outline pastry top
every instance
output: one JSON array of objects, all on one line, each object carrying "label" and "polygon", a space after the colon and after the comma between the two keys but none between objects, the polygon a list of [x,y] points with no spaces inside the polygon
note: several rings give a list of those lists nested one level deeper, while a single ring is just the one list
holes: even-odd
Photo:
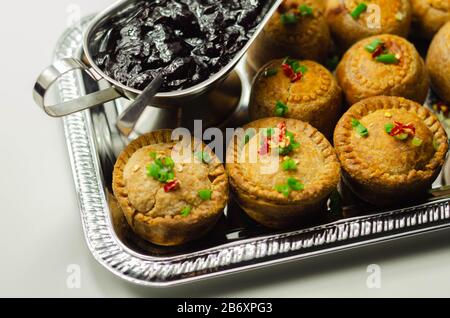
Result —
[{"label": "pastry top", "polygon": [[[344,24],[349,28],[356,28],[355,31],[363,32],[371,34],[390,33],[396,33],[395,31],[401,28],[405,23],[409,25],[411,18],[411,8],[408,0],[373,0],[369,1],[349,0],[329,0],[327,4],[327,18],[332,23],[337,20]],[[378,22],[375,16],[377,11],[372,11],[370,7],[363,11],[355,18],[351,15],[361,3],[365,3],[367,5],[376,5],[381,11],[380,19]]]},{"label": "pastry top", "polygon": [[[360,41],[347,51],[337,69],[337,75],[339,79],[351,83],[351,85],[365,90],[374,95],[379,95],[378,92],[386,92],[397,86],[416,80],[416,76],[423,76],[422,71],[424,67],[424,63],[413,44],[401,37],[394,35],[384,34],[367,38]],[[377,59],[373,52],[367,48],[376,41],[381,42],[384,46],[384,52],[380,52],[378,57],[390,55],[395,57],[395,62],[383,62]]]},{"label": "pastry top", "polygon": [[[291,204],[311,202],[322,199],[330,193],[338,184],[340,177],[340,167],[335,153],[332,147],[323,135],[307,123],[298,120],[277,118],[266,118],[254,122],[244,127],[248,142],[244,143],[245,138],[242,134],[229,147],[227,156],[227,166],[232,182],[240,191],[271,203],[287,205]],[[290,148],[286,148],[288,144]]]},{"label": "pastry top", "polygon": [[424,32],[426,36],[431,37],[440,29],[440,27],[450,20],[450,0],[411,0],[413,11],[414,19],[417,20],[422,27]]},{"label": "pastry top", "polygon": [[353,178],[363,182],[378,183],[382,186],[405,184],[417,180],[428,178],[434,174],[437,168],[442,165],[448,149],[447,136],[437,118],[426,108],[416,103],[400,97],[392,97],[380,96],[366,99],[352,106],[339,122],[336,128],[334,141],[337,153],[347,173]]},{"label": "pastry top", "polygon": [[[323,0],[285,0],[270,19],[262,32],[264,39],[272,39],[282,45],[293,45],[296,43],[303,43],[304,46],[308,42],[312,48],[317,40],[315,36],[318,31],[322,30],[321,22],[324,21],[324,5]],[[302,5],[309,8],[308,12],[303,14],[298,8]],[[287,20],[283,18],[287,16]]]},{"label": "pastry top", "polygon": [[[311,110],[325,103],[328,98],[340,90],[334,77],[324,66],[312,61],[298,61],[298,65],[302,68],[302,74],[300,79],[293,81],[291,77],[286,75],[282,66],[286,65],[281,59],[272,61],[265,65],[254,80],[253,91],[256,104],[274,108],[277,102],[281,101],[289,107],[289,114],[294,117],[296,112],[303,112]],[[277,72],[273,75],[267,76],[271,72]]]},{"label": "pastry top", "polygon": [[132,142],[120,156],[115,167],[113,185],[115,194],[124,212],[134,216],[139,214],[149,219],[162,218],[187,219],[216,213],[226,205],[228,185],[225,169],[216,156],[199,141],[193,140],[187,152],[189,156],[185,157],[178,144],[171,141],[171,131],[160,131],[145,135]]}]

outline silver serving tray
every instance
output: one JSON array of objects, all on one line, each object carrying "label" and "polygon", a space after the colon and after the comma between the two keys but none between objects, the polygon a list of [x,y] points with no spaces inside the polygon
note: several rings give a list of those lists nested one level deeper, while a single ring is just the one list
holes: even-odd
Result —
[{"label": "silver serving tray", "polygon": [[[349,196],[343,214],[337,215],[331,214],[319,224],[312,224],[308,227],[287,232],[271,232],[250,221],[234,202],[230,201],[225,216],[209,236],[188,246],[177,248],[161,248],[142,241],[131,232],[111,194],[110,186],[112,170],[116,157],[129,141],[120,136],[114,124],[118,114],[126,105],[126,100],[119,100],[97,108],[63,118],[65,132],[80,209],[83,228],[87,244],[94,258],[107,269],[119,277],[135,284],[159,287],[171,286],[306,258],[450,227],[450,201],[446,188],[438,188],[447,183],[445,173],[439,177],[434,186],[438,189],[433,197],[388,211],[380,211],[367,206]],[[226,95],[220,102],[234,101],[234,112],[222,115],[221,126],[238,126],[247,120],[246,111],[250,85],[245,65],[241,63],[230,80],[222,89],[221,96]],[[142,133],[152,129],[189,125],[193,118],[206,117],[211,119],[211,125],[215,125],[212,114],[198,113],[181,114],[159,109],[149,109],[141,125]],[[89,92],[102,88],[79,73],[66,74],[59,83],[59,93],[62,101],[67,101]],[[55,55],[56,60],[68,57],[82,58],[82,32],[91,18],[86,18],[80,26],[68,29],[58,43]],[[241,84],[236,88],[236,81]]]}]

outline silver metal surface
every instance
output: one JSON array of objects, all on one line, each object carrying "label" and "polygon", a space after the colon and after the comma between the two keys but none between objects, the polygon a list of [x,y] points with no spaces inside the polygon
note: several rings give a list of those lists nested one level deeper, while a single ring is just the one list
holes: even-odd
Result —
[{"label": "silver metal surface", "polygon": [[48,92],[55,82],[63,75],[76,70],[82,70],[92,77],[94,79],[98,78],[85,64],[73,58],[68,58],[55,61],[54,64],[43,71],[37,80],[33,92],[33,97],[36,103],[49,115],[53,117],[61,117],[110,101],[114,100],[122,96],[112,87],[83,96],[75,100],[70,100],[59,104],[49,105],[46,102],[46,97]]},{"label": "silver metal surface", "polygon": [[[166,287],[311,257],[437,230],[450,227],[450,200],[446,197],[440,197],[387,211],[372,210],[368,207],[357,204],[345,206],[343,216],[333,216],[319,224],[296,230],[284,232],[269,232],[247,220],[232,200],[228,206],[226,215],[210,236],[194,244],[180,248],[161,248],[139,240],[129,229],[110,191],[112,167],[118,154],[129,140],[121,137],[115,125],[116,116],[126,107],[127,100],[122,100],[72,115],[63,119],[66,136],[80,208],[83,229],[88,247],[95,259],[107,269],[119,277],[133,283],[146,286]],[[220,91],[227,91],[228,96],[239,93],[241,97],[236,110],[223,125],[240,125],[240,120],[245,120],[248,97],[249,80],[242,66],[237,71],[239,81],[233,81],[232,89],[228,91],[225,85]],[[58,85],[63,102],[106,87],[95,87],[80,74],[68,73],[62,77]],[[59,42],[56,53],[56,60],[81,56],[82,40],[81,29],[69,29]],[[142,125],[143,131],[171,124],[172,114],[161,109],[149,108],[150,116]],[[442,185],[441,178],[434,185],[438,187]],[[240,89],[233,88],[240,82]]]},{"label": "silver metal surface", "polygon": [[117,126],[119,130],[123,135],[127,137],[130,135],[139,119],[146,108],[151,105],[153,98],[160,88],[163,82],[162,74],[158,74],[147,87],[120,115],[117,120]]},{"label": "silver metal surface", "polygon": [[[134,99],[143,92],[142,91],[128,87],[108,76],[96,65],[92,56],[91,48],[93,41],[96,37],[96,33],[101,25],[107,22],[113,16],[119,16],[125,12],[135,0],[122,0],[115,3],[94,18],[86,28],[83,38],[84,57],[72,58],[65,60],[56,60],[53,65],[44,70],[37,80],[33,94],[35,101],[47,114],[57,117],[61,117],[82,110],[97,106],[120,97],[126,97],[130,99]],[[155,95],[152,106],[164,108],[175,108],[190,105],[189,101],[200,96],[205,94],[213,89],[232,72],[236,65],[240,61],[277,8],[281,4],[282,0],[271,0],[272,4],[271,8],[256,30],[252,37],[240,52],[219,72],[213,75],[207,80],[190,88],[166,93],[159,93]],[[57,79],[75,69],[81,69],[96,80],[105,79],[111,85],[107,88],[85,96],[80,96],[76,99],[68,100],[60,104],[48,105],[45,98],[49,89]]]}]

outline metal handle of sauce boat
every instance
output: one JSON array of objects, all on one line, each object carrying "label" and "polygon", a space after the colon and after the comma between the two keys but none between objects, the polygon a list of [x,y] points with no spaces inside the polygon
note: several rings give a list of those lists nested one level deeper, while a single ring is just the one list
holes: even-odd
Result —
[{"label": "metal handle of sauce boat", "polygon": [[53,117],[61,117],[75,113],[122,97],[122,96],[113,86],[106,89],[96,92],[65,102],[53,105],[46,104],[46,95],[50,88],[65,74],[71,71],[78,70],[82,70],[95,80],[98,81],[99,79],[84,63],[76,59],[70,58],[58,61],[43,71],[37,80],[33,90],[33,97],[36,103],[49,115]]}]

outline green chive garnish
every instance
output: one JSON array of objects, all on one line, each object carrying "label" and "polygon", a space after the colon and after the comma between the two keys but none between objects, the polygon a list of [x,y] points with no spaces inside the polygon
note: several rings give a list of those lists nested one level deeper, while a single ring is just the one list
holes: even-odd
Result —
[{"label": "green chive garnish", "polygon": [[285,13],[287,14],[283,14],[280,16],[282,24],[289,25],[296,24],[298,20],[296,15],[292,13]]},{"label": "green chive garnish", "polygon": [[198,193],[200,198],[204,201],[206,201],[211,200],[212,196],[212,191],[210,190],[204,189],[206,190],[200,190]]},{"label": "green chive garnish", "polygon": [[298,73],[300,70],[300,66],[301,68],[300,62],[295,60],[296,61],[294,61],[290,64],[295,73]]},{"label": "green chive garnish", "polygon": [[[174,180],[174,175],[173,168],[175,167],[175,163],[171,157],[167,157],[163,158],[159,158],[155,160],[155,162],[147,166],[147,176],[151,177],[156,180],[160,182],[165,183]],[[155,157],[151,154],[152,158]]]},{"label": "green chive garnish", "polygon": [[412,140],[412,145],[416,147],[420,147],[421,146],[423,142],[420,138],[416,137],[415,136]]},{"label": "green chive garnish", "polygon": [[350,14],[353,18],[353,19],[357,20],[360,16],[362,13],[366,11],[368,7],[367,4],[363,3],[360,3]]},{"label": "green chive garnish", "polygon": [[393,54],[381,54],[375,58],[376,60],[376,61],[387,64],[396,64],[399,62],[395,55]]},{"label": "green chive garnish", "polygon": [[156,160],[157,158],[157,153],[156,152],[152,152],[151,151],[150,156],[153,160]]},{"label": "green chive garnish", "polygon": [[264,77],[270,77],[274,76],[278,73],[278,69],[276,68],[269,68],[271,69],[266,69],[263,74]]},{"label": "green chive garnish", "polygon": [[397,140],[401,140],[402,141],[408,139],[409,135],[407,133],[404,133],[394,136]]},{"label": "green chive garnish", "polygon": [[192,211],[192,207],[190,206],[186,206],[181,212],[180,214],[184,217],[190,216],[189,215]]},{"label": "green chive garnish", "polygon": [[150,178],[151,177],[155,179],[158,179],[159,173],[161,169],[158,165],[154,164],[147,166],[147,174]]},{"label": "green chive garnish", "polygon": [[386,133],[390,134],[393,128],[394,128],[394,124],[390,123],[389,123],[385,125],[385,129]]},{"label": "green chive garnish", "polygon": [[293,133],[289,131],[288,132],[287,130],[286,135],[290,140],[290,146],[294,149],[296,149],[300,147],[300,143],[299,143],[295,141],[295,137]]},{"label": "green chive garnish", "polygon": [[287,57],[283,62],[282,64],[286,64],[292,67],[293,70],[296,74],[301,73],[303,74],[307,72],[308,70],[308,69],[305,65],[301,65],[300,62],[300,61]]},{"label": "green chive garnish", "polygon": [[378,39],[376,39],[364,48],[370,53],[374,53],[381,44],[383,43],[382,40]]},{"label": "green chive garnish", "polygon": [[265,129],[263,132],[263,134],[267,137],[272,137],[275,133],[275,129],[273,128],[267,128],[269,129]]},{"label": "green chive garnish", "polygon": [[163,169],[161,169],[158,174],[158,178],[157,180],[163,183],[166,183],[168,180],[168,174],[167,170]]},{"label": "green chive garnish", "polygon": [[255,136],[255,132],[252,130],[248,130],[245,132],[244,139],[244,145],[248,144],[250,142],[251,138],[253,138]]},{"label": "green chive garnish", "polygon": [[303,65],[302,66],[299,62],[295,62],[292,66],[293,69],[296,74],[300,73],[305,74],[308,70],[307,66]]},{"label": "green chive garnish", "polygon": [[279,148],[279,154],[283,156],[289,155],[291,152],[300,147],[300,143],[297,142],[296,143],[294,134],[291,132],[287,131],[286,133],[286,137],[288,137],[290,141],[289,146],[283,148]]},{"label": "green chive garnish", "polygon": [[289,195],[291,191],[290,187],[286,184],[284,185],[277,185],[275,188],[276,191],[282,194],[286,197],[289,197]]},{"label": "green chive garnish", "polygon": [[288,185],[291,189],[295,191],[299,191],[304,190],[304,185],[297,180],[298,179],[292,178],[288,178]]},{"label": "green chive garnish", "polygon": [[175,167],[175,163],[173,159],[170,157],[166,157],[165,159],[164,157],[163,163],[164,161],[164,166],[170,169],[173,169]]},{"label": "green chive garnish", "polygon": [[161,169],[159,175],[159,181],[163,183],[167,183],[170,179],[170,176],[168,171],[164,169]]},{"label": "green chive garnish", "polygon": [[283,61],[282,64],[287,64],[291,66],[292,68],[293,66],[293,65],[297,60],[289,58],[291,57],[286,57]]},{"label": "green chive garnish", "polygon": [[351,122],[352,126],[361,137],[367,137],[369,134],[368,129],[364,126],[357,120],[353,118]]},{"label": "green chive garnish", "polygon": [[275,114],[277,117],[281,117],[285,116],[288,112],[289,109],[287,105],[280,101],[277,101],[275,107]]},{"label": "green chive garnish", "polygon": [[282,162],[282,169],[285,171],[297,170],[297,164],[292,158],[288,158]]},{"label": "green chive garnish", "polygon": [[203,163],[207,164],[211,163],[212,159],[210,156],[208,152],[204,151],[202,152],[198,152],[194,153],[194,155],[197,159]]},{"label": "green chive garnish", "polygon": [[280,193],[284,195],[285,197],[289,197],[290,193],[293,191],[300,191],[304,190],[304,185],[294,178],[288,178],[287,183],[288,184],[279,185],[275,186],[275,190]]},{"label": "green chive garnish", "polygon": [[313,9],[307,5],[305,4],[299,6],[299,10],[302,16],[312,16],[313,14]]}]

